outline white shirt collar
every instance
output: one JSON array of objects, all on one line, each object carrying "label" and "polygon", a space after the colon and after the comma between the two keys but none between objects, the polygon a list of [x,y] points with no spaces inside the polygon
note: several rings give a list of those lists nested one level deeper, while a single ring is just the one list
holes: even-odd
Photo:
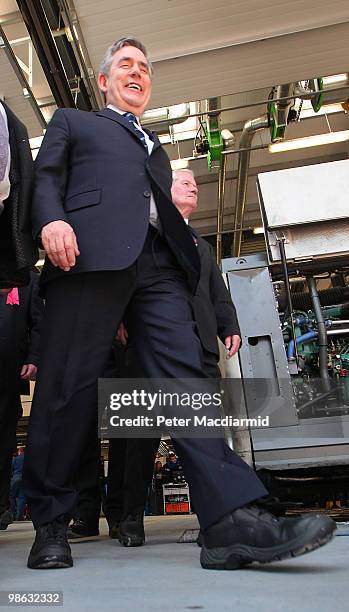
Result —
[{"label": "white shirt collar", "polygon": [[[119,108],[111,104],[108,104],[107,107],[108,108],[116,112],[121,115],[124,115],[127,111],[119,109]],[[136,117],[137,124],[140,125],[139,119],[136,115],[135,117]],[[131,112],[130,110],[129,112]]]}]

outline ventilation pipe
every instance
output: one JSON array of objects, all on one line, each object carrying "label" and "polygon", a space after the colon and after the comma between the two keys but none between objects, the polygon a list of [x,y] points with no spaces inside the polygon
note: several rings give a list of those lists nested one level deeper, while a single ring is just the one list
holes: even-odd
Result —
[{"label": "ventilation pipe", "polygon": [[219,266],[222,258],[222,240],[223,230],[224,208],[225,187],[226,177],[226,167],[227,161],[226,156],[222,156],[222,162],[219,173],[218,192],[217,222],[216,254],[216,261]]},{"label": "ventilation pipe", "polygon": [[294,97],[290,97],[294,94],[294,83],[287,83],[289,84],[279,85],[276,90],[276,99],[283,98],[285,99],[278,100],[275,104],[276,112],[274,118],[275,125],[282,135],[275,140],[283,138],[288,121],[289,110],[291,105],[294,101]]},{"label": "ventilation pipe", "polygon": [[[234,257],[240,257],[242,238],[247,189],[248,175],[250,159],[250,150],[253,138],[257,131],[270,127],[270,117],[263,116],[247,122],[244,126],[239,145],[240,152],[239,157],[236,197],[234,231],[234,235],[232,253]],[[276,90],[276,98],[285,98],[282,100],[278,100],[273,103],[272,116],[272,141],[283,138],[285,129],[287,125],[289,110],[294,98],[294,83],[287,83],[289,84],[279,85]]]},{"label": "ventilation pipe", "polygon": [[247,188],[248,175],[250,158],[250,149],[255,133],[258,131],[269,127],[269,121],[268,116],[263,116],[252,120],[247,121],[244,126],[240,139],[239,145],[239,149],[242,149],[239,154],[237,183],[234,228],[234,235],[232,253],[233,257],[239,257],[241,249],[243,227]]}]

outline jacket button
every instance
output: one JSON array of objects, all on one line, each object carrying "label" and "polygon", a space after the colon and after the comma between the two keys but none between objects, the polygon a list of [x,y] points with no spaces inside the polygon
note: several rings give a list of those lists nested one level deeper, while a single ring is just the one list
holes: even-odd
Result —
[{"label": "jacket button", "polygon": [[148,197],[147,198],[151,197],[151,192],[147,190],[143,192],[144,197]]}]

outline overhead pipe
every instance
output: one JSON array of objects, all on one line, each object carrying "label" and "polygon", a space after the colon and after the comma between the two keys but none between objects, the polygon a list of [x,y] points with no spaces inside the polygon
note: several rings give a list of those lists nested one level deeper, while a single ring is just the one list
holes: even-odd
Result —
[{"label": "overhead pipe", "polygon": [[[182,119],[186,119],[194,117],[202,117],[211,116],[217,114],[217,112],[222,113],[224,112],[240,110],[249,108],[253,108],[259,106],[266,105],[271,102],[269,98],[262,100],[247,104],[243,104],[231,106],[223,107],[213,111],[202,111],[185,115]],[[341,99],[337,101],[343,101],[349,93],[349,86],[345,86],[337,87],[333,89],[329,90],[329,92],[336,93],[340,96]],[[295,97],[303,99],[311,98],[319,94],[316,92],[310,93],[308,92],[305,94],[296,94],[295,92]],[[273,102],[276,102],[280,100],[276,98]],[[167,119],[161,121],[161,123],[167,121]],[[288,99],[288,98],[282,98],[281,100]],[[327,103],[325,99],[323,103]]]},{"label": "overhead pipe", "polygon": [[276,98],[279,100],[275,102],[276,111],[275,122],[277,127],[281,127],[286,128],[288,121],[289,110],[291,105],[294,101],[294,87],[295,87],[294,83],[289,83],[277,86],[276,93]]},{"label": "overhead pipe", "polygon": [[[242,233],[246,200],[247,186],[251,144],[256,131],[269,127],[270,121],[267,115],[247,122],[243,129],[239,144],[239,149],[247,149],[247,151],[240,151],[239,158],[235,213],[234,230],[240,228],[239,232],[235,233],[233,242],[232,253],[234,257],[239,257],[241,251]],[[296,85],[295,83],[286,83],[288,84],[279,85],[276,90],[276,99],[273,101],[275,105],[275,124],[279,127],[286,127],[288,121],[289,109],[294,100]]]},{"label": "overhead pipe", "polygon": [[269,120],[267,115],[246,121],[241,135],[239,145],[239,149],[243,149],[239,155],[235,208],[234,235],[232,250],[233,257],[239,257],[241,248],[245,206],[246,200],[248,176],[251,148],[252,141],[256,132],[269,127]]}]

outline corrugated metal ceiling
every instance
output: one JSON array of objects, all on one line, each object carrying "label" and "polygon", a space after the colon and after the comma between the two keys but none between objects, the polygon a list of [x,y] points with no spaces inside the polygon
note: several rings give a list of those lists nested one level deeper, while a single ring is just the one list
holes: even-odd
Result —
[{"label": "corrugated metal ceiling", "polygon": [[338,0],[330,3],[326,0],[281,0],[217,0],[213,3],[209,0],[151,0],[133,1],[119,0],[116,5],[113,0],[75,0],[75,7],[94,69],[98,70],[99,63],[106,47],[121,36],[134,35],[144,42],[155,65],[156,77],[151,105],[154,107],[252,89],[290,80],[305,78],[342,71],[347,59],[346,47],[349,34],[349,4],[347,0]]},{"label": "corrugated metal ceiling", "polygon": [[349,9],[347,0],[336,0],[330,3],[326,0],[269,0],[217,0],[213,2],[209,0],[120,0],[116,3],[112,0],[75,0],[75,6],[85,37],[90,52],[97,65],[106,45],[120,37],[131,33],[145,42],[154,61],[185,55],[218,48],[321,27],[347,21],[349,17]]}]

